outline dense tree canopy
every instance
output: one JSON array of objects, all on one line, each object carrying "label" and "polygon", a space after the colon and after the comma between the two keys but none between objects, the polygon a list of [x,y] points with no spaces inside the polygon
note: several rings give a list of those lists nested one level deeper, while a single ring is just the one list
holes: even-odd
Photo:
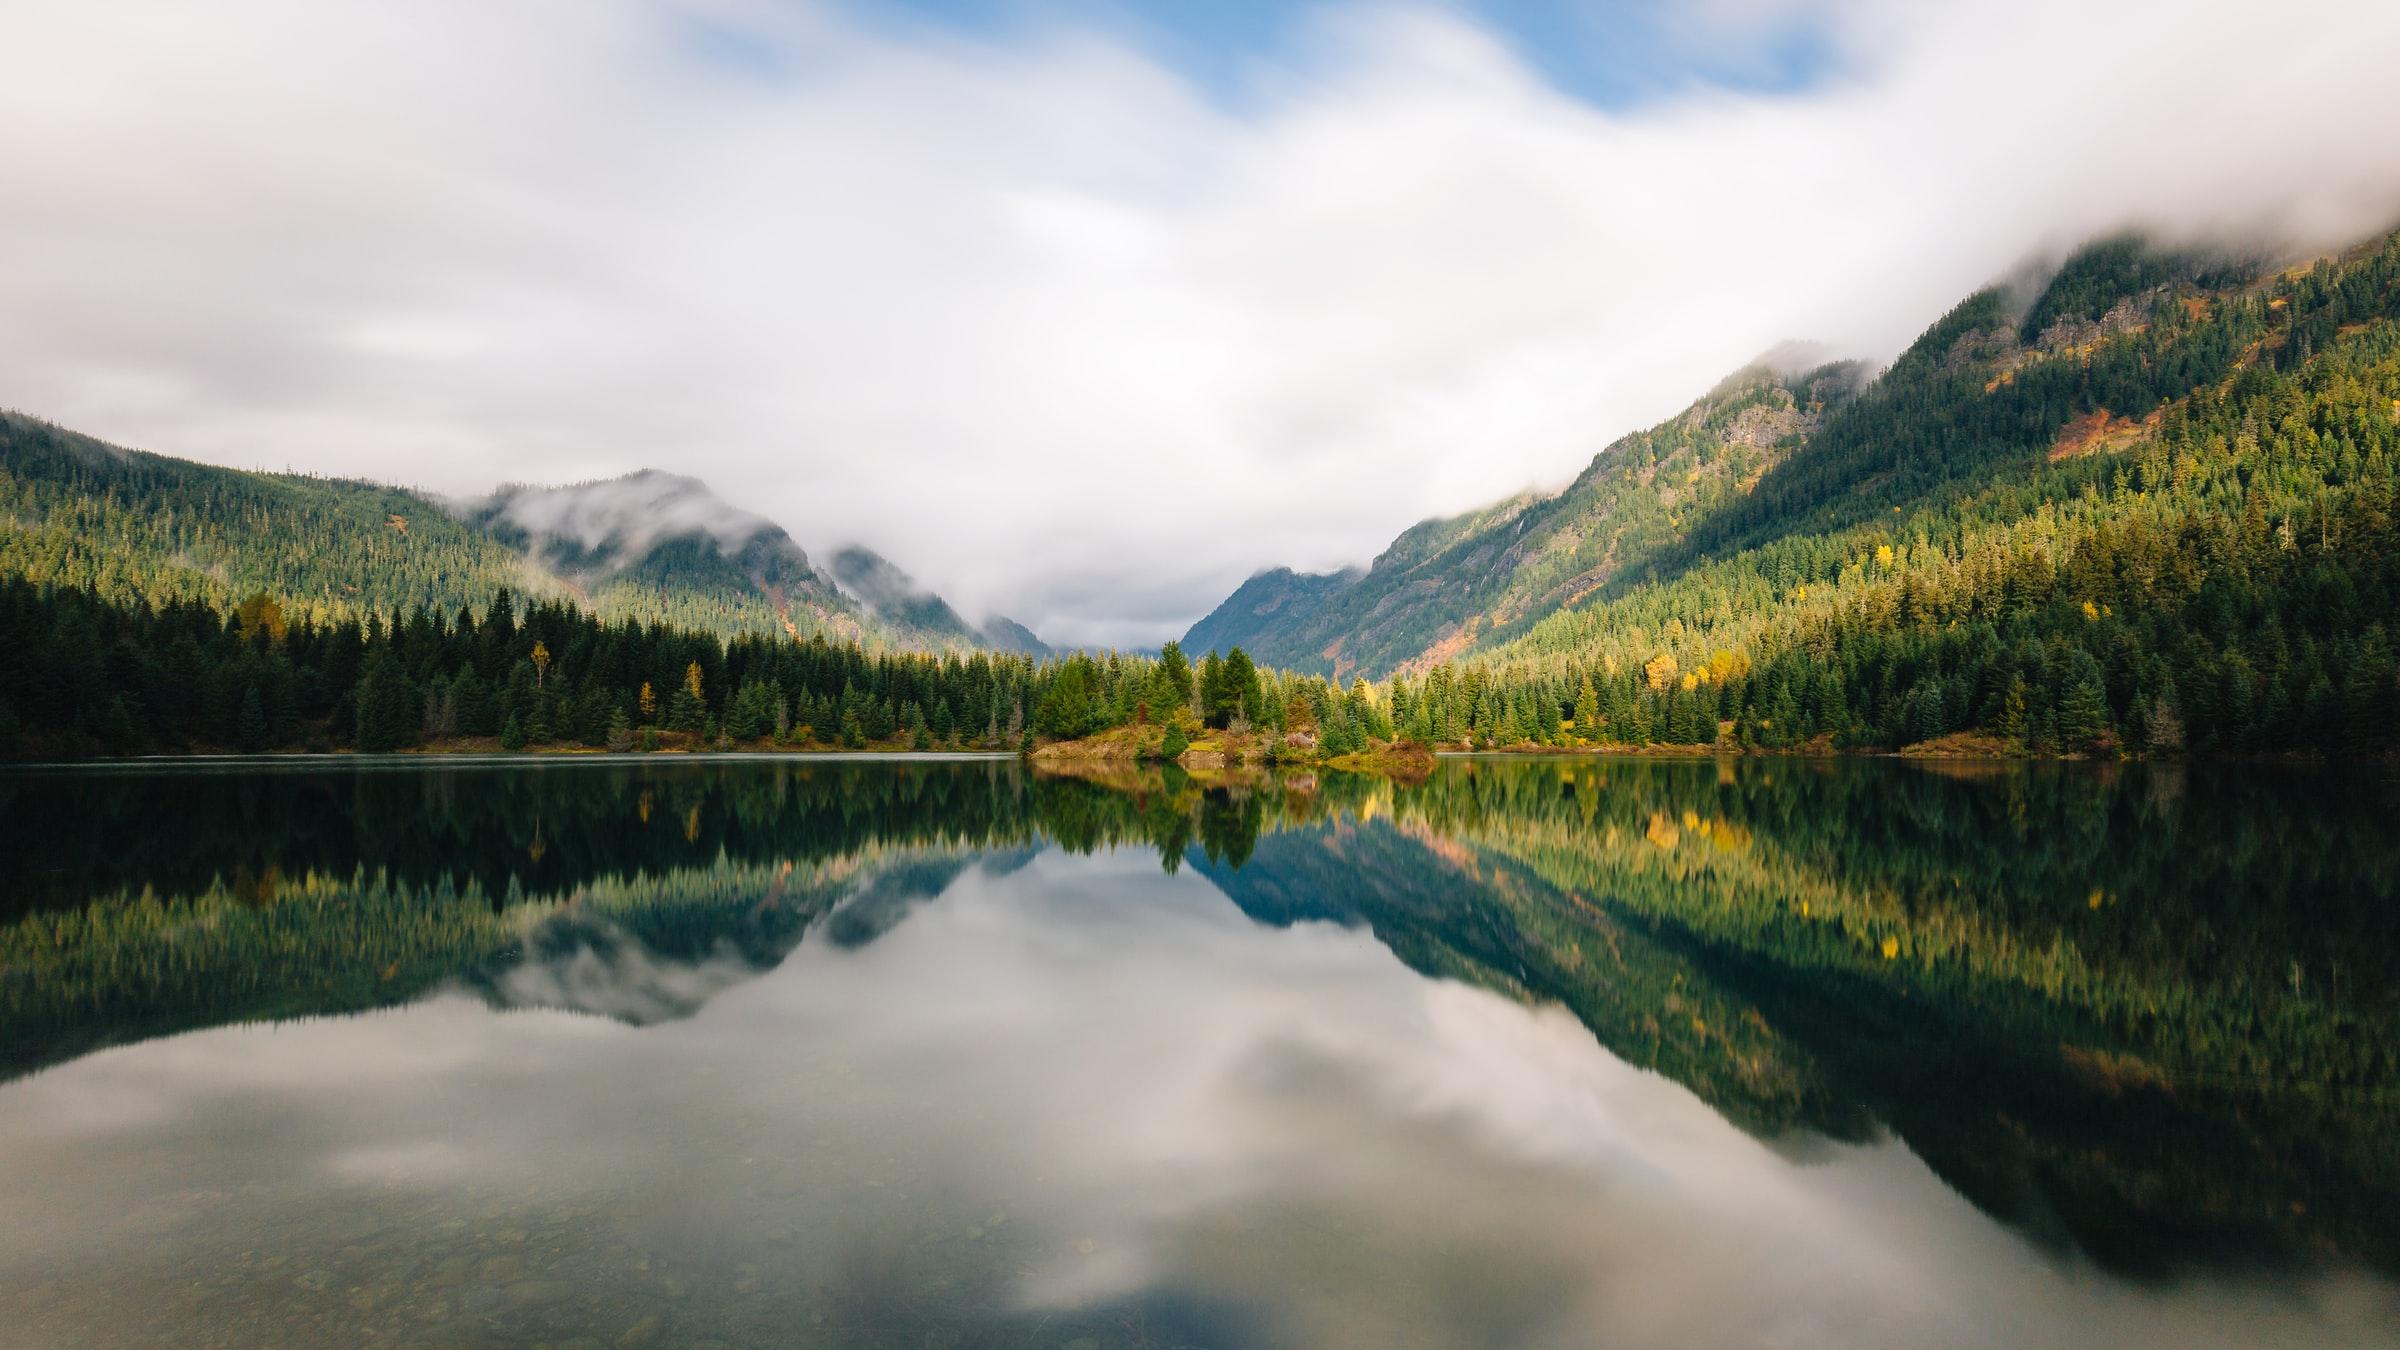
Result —
[{"label": "dense tree canopy", "polygon": [[1196,703],[1211,707],[1219,727],[1246,717],[1273,728],[1293,698],[1310,708],[1341,706],[1344,695],[1321,680],[1260,672],[1241,653],[1196,672],[1176,651],[1161,659],[1079,652],[1062,659],[984,652],[958,654],[876,653],[819,638],[734,637],[596,617],[566,600],[521,604],[503,588],[488,606],[447,615],[421,608],[362,621],[287,619],[273,597],[255,597],[228,614],[200,600],[122,604],[82,591],[0,579],[0,752],[28,755],[299,749],[385,751],[495,737],[503,749],[550,746],[631,749],[643,744],[1022,749],[1029,735],[1071,739],[1144,719],[1183,727]]}]

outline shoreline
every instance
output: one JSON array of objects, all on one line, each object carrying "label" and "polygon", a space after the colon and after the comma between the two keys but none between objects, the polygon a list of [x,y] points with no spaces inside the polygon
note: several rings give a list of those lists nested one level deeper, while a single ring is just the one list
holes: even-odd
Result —
[{"label": "shoreline", "polygon": [[2252,755],[2047,755],[1961,747],[1872,749],[1730,747],[1721,745],[1519,745],[1484,748],[1385,747],[1331,757],[1303,756],[1268,758],[1246,747],[1230,750],[1197,745],[1173,761],[1096,738],[1045,743],[1033,751],[963,749],[730,747],[722,749],[612,750],[579,746],[510,751],[474,746],[371,752],[349,750],[226,752],[0,760],[0,771],[197,766],[476,764],[686,762],[752,760],[883,762],[1022,762],[1040,771],[1072,774],[1072,766],[1110,764],[1162,767],[1171,762],[1190,773],[1240,769],[1309,772],[1326,770],[1400,776],[1423,771],[1435,760],[1594,758],[1717,761],[1753,759],[1794,761],[1871,760],[1998,766],[2012,764],[2275,765],[2301,767],[2396,767],[2389,756],[2339,756],[2310,752]]},{"label": "shoreline", "polygon": [[644,752],[580,748],[517,751],[459,750],[240,752],[28,760],[0,760],[0,772],[23,769],[146,768],[191,765],[291,765],[336,766],[346,764],[389,766],[432,763],[507,764],[546,762],[577,764],[616,764],[650,762],[722,762],[736,760],[835,760],[869,762],[933,761],[938,762],[981,762],[1019,760],[1025,757],[1016,751],[930,750],[926,751],[890,750],[737,749],[701,751],[667,750]]}]

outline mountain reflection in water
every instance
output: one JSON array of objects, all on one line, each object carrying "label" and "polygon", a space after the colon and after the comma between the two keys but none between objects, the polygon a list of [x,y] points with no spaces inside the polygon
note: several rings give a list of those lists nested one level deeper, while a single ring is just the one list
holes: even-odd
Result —
[{"label": "mountain reflection in water", "polygon": [[668,762],[235,768],[0,775],[9,907],[0,920],[0,1198],[3,1343],[615,1342],[1016,1345],[2391,1344],[2400,1339],[2400,989],[2400,849],[2390,783],[2324,772],[1557,759],[1450,761],[1416,787],[1342,776],[1200,784],[1173,769],[1096,782],[1029,776],[1014,763]]}]

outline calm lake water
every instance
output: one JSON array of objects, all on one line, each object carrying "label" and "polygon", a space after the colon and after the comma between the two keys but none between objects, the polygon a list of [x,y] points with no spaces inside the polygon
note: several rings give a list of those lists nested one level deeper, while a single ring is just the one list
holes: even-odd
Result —
[{"label": "calm lake water", "polygon": [[1203,791],[1177,772],[1101,783],[1035,778],[1012,762],[618,761],[297,765],[0,774],[0,1343],[12,1345],[1645,1346],[2400,1345],[2400,792],[2388,778],[2301,771],[1571,759],[1448,761],[1420,787],[1333,776]]}]

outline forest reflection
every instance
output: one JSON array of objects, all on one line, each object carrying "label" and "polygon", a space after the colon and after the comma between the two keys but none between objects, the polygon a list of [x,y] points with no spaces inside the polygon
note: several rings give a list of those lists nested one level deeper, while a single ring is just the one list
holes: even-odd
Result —
[{"label": "forest reflection", "polygon": [[1085,778],[1038,776],[1011,762],[714,761],[34,773],[0,776],[7,907],[0,915],[0,1074],[14,1077],[100,1048],[203,1027],[386,1007],[458,986],[498,1006],[564,1007],[637,1024],[687,1016],[720,991],[774,968],[804,940],[867,946],[939,897],[969,868],[1010,871],[1043,851],[1151,850],[1168,872],[1198,871],[1256,923],[1362,926],[1416,971],[1568,1008],[1614,1056],[1677,1081],[1725,1118],[1760,1137],[1861,1139],[1891,1131],[1986,1213],[2127,1272],[2335,1255],[2400,1272],[2400,983],[2400,841],[2390,780],[2310,770],[1551,758],[1450,760],[1419,785],[1344,775],[1199,779],[1170,767]]}]

